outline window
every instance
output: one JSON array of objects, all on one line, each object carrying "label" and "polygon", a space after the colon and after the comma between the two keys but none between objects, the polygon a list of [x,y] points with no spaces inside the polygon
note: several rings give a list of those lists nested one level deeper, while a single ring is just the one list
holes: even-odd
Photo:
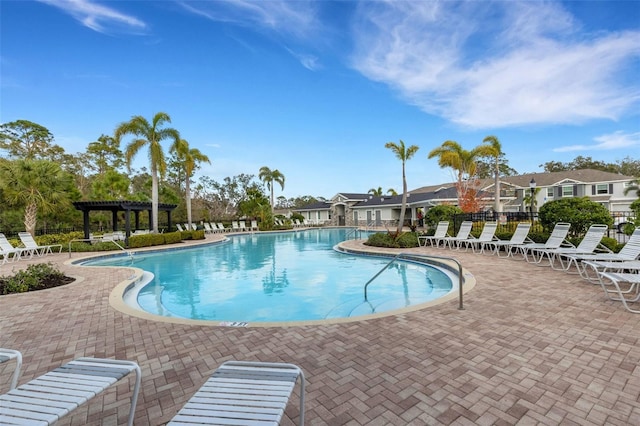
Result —
[{"label": "window", "polygon": [[565,185],[567,186],[562,186],[562,196],[565,197],[572,197],[573,195],[573,185]]},{"label": "window", "polygon": [[609,193],[609,185],[607,184],[597,184],[596,187],[596,195],[607,194]]},{"label": "window", "polygon": [[547,194],[547,198],[554,198],[554,188],[552,187],[547,187],[546,190]]}]

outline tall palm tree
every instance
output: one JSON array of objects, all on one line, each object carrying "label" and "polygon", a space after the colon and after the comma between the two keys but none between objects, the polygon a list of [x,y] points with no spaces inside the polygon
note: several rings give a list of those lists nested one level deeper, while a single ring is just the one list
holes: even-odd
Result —
[{"label": "tall palm tree", "polygon": [[390,188],[387,190],[387,194],[391,195],[392,196],[396,196],[398,195],[396,190],[392,188]]},{"label": "tall palm tree", "polygon": [[158,233],[158,206],[159,198],[158,194],[159,182],[159,173],[162,177],[166,170],[166,161],[164,152],[161,143],[164,139],[169,139],[173,140],[173,146],[177,146],[180,142],[180,136],[178,131],[172,128],[162,128],[163,124],[171,122],[170,116],[163,112],[158,112],[153,117],[151,123],[141,116],[133,116],[129,121],[121,123],[116,129],[113,137],[119,142],[124,135],[131,135],[135,137],[127,146],[125,150],[125,156],[127,167],[130,167],[132,160],[141,148],[148,145],[152,180],[152,213],[153,231]]},{"label": "tall palm tree", "polygon": [[399,140],[399,143],[391,142],[386,143],[385,147],[391,150],[402,163],[402,169],[403,191],[402,197],[400,217],[397,230],[397,236],[400,236],[404,223],[407,194],[407,187],[405,167],[405,163],[418,151],[419,147],[415,145],[412,145],[407,148],[402,140]]},{"label": "tall palm tree", "polygon": [[489,157],[494,159],[494,197],[494,212],[498,213],[501,212],[500,193],[500,182],[499,175],[500,157],[502,154],[502,148],[500,142],[496,136],[491,135],[483,138],[483,142],[489,145],[478,147],[478,149]]},{"label": "tall palm tree", "polygon": [[368,191],[368,193],[373,195],[374,196],[382,196],[383,194],[382,186],[377,188],[378,189],[372,188]]},{"label": "tall palm tree", "polygon": [[198,167],[199,163],[205,162],[210,164],[210,161],[208,157],[195,148],[190,148],[188,142],[182,138],[180,142],[172,147],[172,152],[174,152],[181,163],[185,173],[185,196],[187,212],[187,218],[189,226],[191,227],[192,217],[190,187],[190,180],[193,173]]},{"label": "tall palm tree", "polygon": [[260,168],[258,177],[262,181],[267,185],[267,187],[270,191],[270,198],[271,208],[272,214],[274,211],[274,190],[273,186],[274,182],[279,184],[281,187],[281,189],[284,189],[285,177],[280,171],[276,169],[272,170],[266,166]]},{"label": "tall palm tree", "polygon": [[465,181],[471,182],[476,173],[477,168],[476,159],[483,154],[477,147],[470,151],[463,149],[461,145],[455,141],[447,140],[441,146],[434,149],[427,155],[429,159],[437,157],[439,166],[443,168],[448,167],[452,168],[457,174],[458,198],[458,205],[460,205],[462,200],[466,197],[466,190]]},{"label": "tall palm tree", "polygon": [[74,190],[74,181],[72,175],[63,171],[59,164],[46,160],[36,160],[21,159],[13,161],[0,160],[0,187],[8,204],[25,206],[24,223],[26,231],[34,236],[38,211],[47,213],[69,205],[70,197]]}]

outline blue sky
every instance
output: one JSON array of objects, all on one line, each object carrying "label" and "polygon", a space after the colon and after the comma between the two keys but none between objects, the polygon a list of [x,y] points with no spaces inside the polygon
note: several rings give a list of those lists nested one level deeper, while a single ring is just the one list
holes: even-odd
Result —
[{"label": "blue sky", "polygon": [[[428,152],[450,139],[471,150],[489,134],[499,137],[510,166],[522,173],[542,171],[539,165],[549,161],[568,162],[580,155],[607,162],[640,157],[640,1],[507,2],[355,1],[133,1],[55,0],[19,1],[3,0],[0,4],[0,123],[23,119],[46,126],[68,153],[83,152],[88,144],[136,114],[151,118],[157,111],[167,112],[184,139],[212,160],[199,171],[217,180],[243,173],[257,175],[261,166],[280,170],[286,177],[284,192],[277,187],[274,195],[289,197],[304,195],[331,197],[338,192],[367,192],[370,188],[401,189],[401,164],[384,143],[399,140],[421,148],[406,165],[409,189],[454,180],[450,170],[440,169],[435,159],[427,159]],[[135,165],[146,166],[146,154],[139,153]]]}]

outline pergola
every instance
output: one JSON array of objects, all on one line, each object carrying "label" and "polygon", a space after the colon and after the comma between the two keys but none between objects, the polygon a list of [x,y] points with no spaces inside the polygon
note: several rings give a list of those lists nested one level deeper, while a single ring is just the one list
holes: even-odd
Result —
[{"label": "pergola", "polygon": [[[125,211],[125,233],[127,240],[131,234],[131,212],[134,212],[135,224],[134,230],[139,228],[139,215],[141,211],[147,211],[149,216],[149,226],[153,229],[152,203],[148,202],[132,201],[127,201],[122,200],[118,201],[85,201],[73,202],[74,207],[83,212],[84,230],[85,239],[90,239],[89,215],[90,211],[112,211],[113,232],[118,231],[117,222],[117,213],[121,211]],[[168,227],[171,228],[171,211],[178,206],[174,204],[170,204],[158,203],[158,211],[167,211]]]}]

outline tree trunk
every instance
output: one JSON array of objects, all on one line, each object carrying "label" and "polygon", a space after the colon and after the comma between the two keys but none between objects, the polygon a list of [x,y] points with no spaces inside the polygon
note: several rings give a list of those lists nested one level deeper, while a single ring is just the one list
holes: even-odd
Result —
[{"label": "tree trunk", "polygon": [[158,176],[157,165],[153,164],[152,167],[152,210],[153,232],[158,234],[158,209],[159,197],[158,192],[159,180]]},{"label": "tree trunk", "polygon": [[191,227],[192,219],[191,199],[190,194],[190,179],[188,175],[185,184],[186,199],[187,217],[189,226]]},{"label": "tree trunk", "polygon": [[34,201],[26,206],[25,210],[24,223],[26,231],[30,233],[33,236],[35,236],[35,230],[37,218],[37,205]]},{"label": "tree trunk", "polygon": [[397,236],[401,235],[404,224],[405,211],[406,207],[407,191],[407,187],[405,170],[404,161],[403,164],[402,169],[403,187],[403,191],[400,216],[397,232]]}]

